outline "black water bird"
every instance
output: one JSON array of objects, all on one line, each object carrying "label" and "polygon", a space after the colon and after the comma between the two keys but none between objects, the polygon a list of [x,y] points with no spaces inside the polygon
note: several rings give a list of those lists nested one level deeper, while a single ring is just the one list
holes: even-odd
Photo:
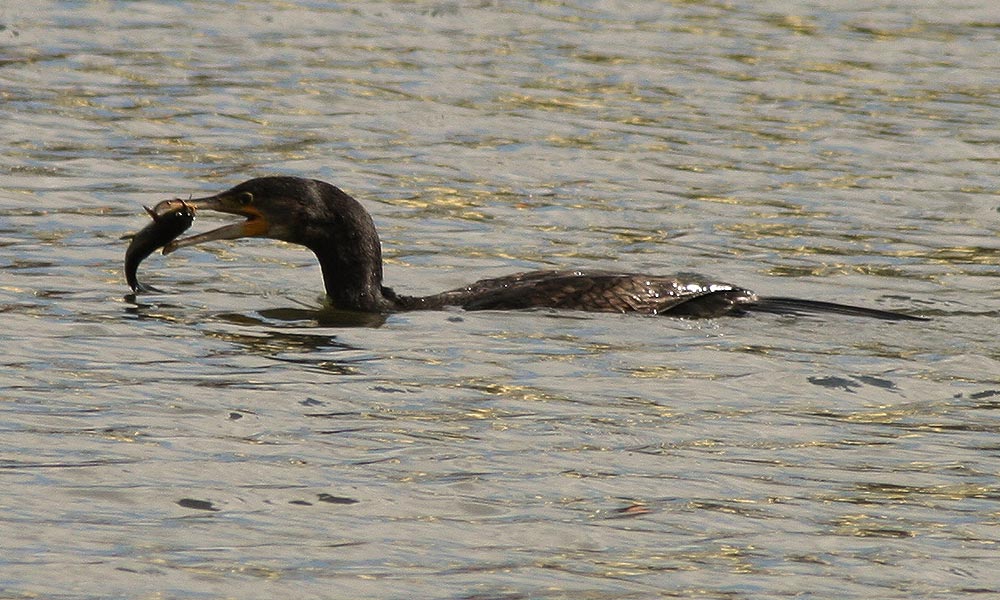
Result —
[{"label": "black water bird", "polygon": [[[659,276],[601,271],[534,271],[481,280],[464,287],[424,297],[403,296],[383,285],[383,268],[379,236],[369,214],[358,201],[335,186],[321,181],[292,177],[266,177],[249,180],[214,196],[184,201],[185,206],[243,216],[245,220],[198,235],[173,241],[164,247],[164,253],[208,241],[254,237],[270,238],[305,246],[315,253],[321,266],[327,296],[334,307],[344,310],[378,313],[459,306],[468,310],[546,308],[604,312],[630,312],[686,317],[713,317],[760,312],[785,314],[833,313],[890,320],[925,320],[921,318],[895,312],[820,301],[780,297],[762,297],[749,290],[695,275]],[[154,212],[163,215],[177,210],[178,199],[159,203]]]}]

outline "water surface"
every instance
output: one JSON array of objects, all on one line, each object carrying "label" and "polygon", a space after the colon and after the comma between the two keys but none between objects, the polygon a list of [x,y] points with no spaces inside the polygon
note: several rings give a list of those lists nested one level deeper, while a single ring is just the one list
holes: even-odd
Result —
[{"label": "water surface", "polygon": [[[44,3],[0,9],[0,271],[0,449],[0,592],[10,598],[726,598],[960,598],[999,594],[1000,492],[997,475],[1000,394],[998,188],[1000,12],[990,3],[710,2]],[[139,275],[166,292],[129,298],[121,270],[126,236],[146,224],[142,204],[218,191],[254,176],[276,173],[330,180],[365,202],[383,235],[387,284],[405,294],[431,293],[486,277],[537,267],[706,272],[757,291],[905,310],[934,318],[928,323],[776,317],[699,321],[575,313],[411,312],[360,327],[321,309],[320,272],[308,250],[265,240],[216,243],[146,260]],[[225,219],[200,214],[195,232],[220,225]]]}]

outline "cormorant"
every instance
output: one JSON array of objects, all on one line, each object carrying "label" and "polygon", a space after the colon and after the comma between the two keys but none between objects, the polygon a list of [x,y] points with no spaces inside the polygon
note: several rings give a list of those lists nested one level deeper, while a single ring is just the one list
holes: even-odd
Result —
[{"label": "cormorant", "polygon": [[368,212],[351,196],[331,184],[311,179],[276,176],[252,179],[216,195],[198,199],[162,201],[153,211],[160,216],[180,210],[210,210],[242,216],[245,220],[197,235],[172,241],[164,247],[164,254],[189,246],[213,240],[265,237],[305,246],[314,252],[321,266],[327,296],[334,307],[344,310],[381,313],[458,306],[468,310],[546,308],[622,313],[630,312],[685,317],[712,317],[759,312],[787,314],[810,313],[834,313],[890,320],[926,320],[900,313],[820,301],[780,297],[762,297],[746,289],[694,275],[661,276],[601,271],[534,271],[481,280],[464,287],[424,297],[403,296],[383,285],[383,268],[379,236]]}]

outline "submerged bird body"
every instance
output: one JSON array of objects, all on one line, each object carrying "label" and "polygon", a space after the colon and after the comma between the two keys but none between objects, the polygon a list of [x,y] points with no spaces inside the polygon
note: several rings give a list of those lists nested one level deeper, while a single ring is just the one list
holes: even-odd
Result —
[{"label": "submerged bird body", "polygon": [[[534,271],[478,281],[460,288],[425,297],[403,296],[384,286],[380,242],[373,221],[361,204],[338,188],[322,181],[288,177],[267,177],[250,180],[214,196],[184,202],[198,210],[211,210],[244,216],[247,220],[167,244],[164,253],[210,240],[265,237],[306,246],[318,256],[329,301],[339,309],[369,312],[437,309],[452,305],[469,310],[547,308],[607,312],[631,312],[688,317],[713,317],[757,311],[776,313],[836,313],[895,320],[921,319],[898,313],[818,301],[783,298],[761,298],[749,290],[689,274],[664,276],[596,271]],[[155,208],[158,213],[172,210],[174,201],[164,201]]]},{"label": "submerged bird body", "polygon": [[697,317],[715,316],[731,312],[758,299],[753,292],[726,284],[706,280],[696,275],[681,275],[669,277],[598,271],[532,271],[478,281],[468,286],[425,297],[400,297],[397,301],[402,307],[410,309],[434,308],[453,305],[469,310],[505,310],[543,308],[625,313],[632,312]]}]

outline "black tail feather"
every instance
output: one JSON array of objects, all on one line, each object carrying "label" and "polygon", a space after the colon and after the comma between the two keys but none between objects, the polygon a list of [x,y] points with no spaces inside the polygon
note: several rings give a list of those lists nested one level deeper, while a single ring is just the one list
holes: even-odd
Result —
[{"label": "black tail feather", "polygon": [[740,306],[743,310],[779,314],[804,314],[828,313],[872,318],[895,321],[927,321],[931,319],[895,312],[828,302],[785,297],[766,297],[759,299],[755,302]]}]

